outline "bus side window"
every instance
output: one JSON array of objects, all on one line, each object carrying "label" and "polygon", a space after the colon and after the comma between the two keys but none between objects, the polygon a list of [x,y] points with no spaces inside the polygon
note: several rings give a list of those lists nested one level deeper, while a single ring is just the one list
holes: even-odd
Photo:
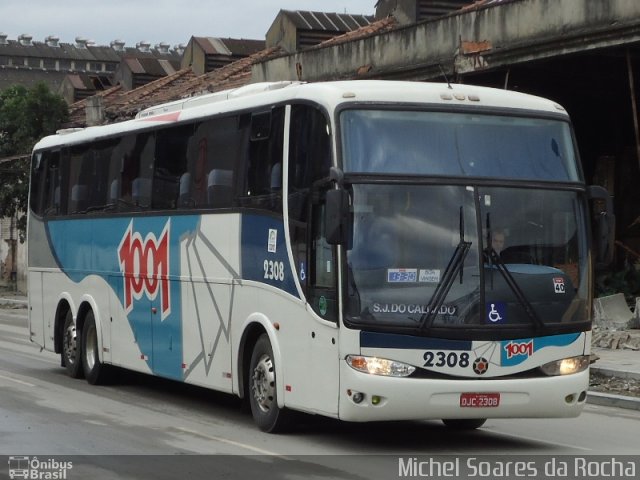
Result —
[{"label": "bus side window", "polygon": [[50,152],[35,152],[31,159],[31,193],[29,207],[32,212],[37,215],[42,215],[43,207],[42,203],[43,195],[42,189],[43,191],[46,175],[46,165]]},{"label": "bus side window", "polygon": [[184,191],[190,185],[184,175],[187,170],[187,153],[189,141],[194,133],[194,124],[183,125],[158,131],[156,137],[152,200],[152,209],[160,210],[174,209],[178,207],[181,194],[185,196],[189,193]]},{"label": "bus side window", "polygon": [[54,151],[47,154],[46,162],[44,166],[44,184],[42,190],[42,194],[41,209],[43,216],[56,216],[61,214],[60,208],[61,204],[61,188],[60,165],[60,151]]},{"label": "bus side window", "polygon": [[246,178],[245,187],[240,199],[245,207],[280,212],[282,208],[282,167],[284,124],[284,107],[278,107],[270,111],[253,114],[251,118],[251,135],[249,141],[249,152],[246,170]]},{"label": "bus side window", "polygon": [[155,133],[140,133],[136,135],[129,135],[122,138],[116,150],[119,154],[120,164],[120,173],[119,183],[116,188],[112,180],[110,184],[110,191],[119,190],[118,207],[119,211],[137,211],[149,208],[151,201],[151,187],[155,148]]},{"label": "bus side window", "polygon": [[88,185],[89,189],[87,197],[87,209],[95,211],[102,211],[113,208],[110,198],[110,192],[109,175],[110,161],[117,142],[114,140],[105,140],[97,144],[93,156],[93,164],[91,169],[87,171],[82,183]]},{"label": "bus side window", "polygon": [[67,192],[67,202],[69,214],[79,213],[85,210],[87,206],[88,189],[89,185],[85,183],[88,179],[83,178],[89,175],[83,175],[83,171],[91,169],[92,157],[92,152],[88,146],[71,147],[68,162],[68,170],[69,188]]},{"label": "bus side window", "polygon": [[306,295],[310,277],[307,273],[308,257],[308,240],[310,224],[311,207],[310,203],[312,185],[316,182],[329,176],[329,171],[331,164],[331,146],[329,125],[325,116],[318,108],[308,105],[292,105],[291,112],[289,152],[288,185],[288,216],[290,240],[301,285]]},{"label": "bus side window", "polygon": [[235,205],[236,177],[239,165],[244,165],[245,161],[249,132],[248,123],[244,124],[239,121],[239,116],[211,118],[196,124],[194,134],[189,141],[187,151],[188,173],[181,179],[179,208],[209,208],[213,209],[230,208]]},{"label": "bus side window", "polygon": [[337,288],[337,281],[335,255],[335,250],[333,246],[328,244],[326,238],[324,230],[324,215],[325,207],[324,202],[312,206],[311,227],[310,266],[310,272],[308,302],[317,313],[326,320],[337,321],[338,317]]}]

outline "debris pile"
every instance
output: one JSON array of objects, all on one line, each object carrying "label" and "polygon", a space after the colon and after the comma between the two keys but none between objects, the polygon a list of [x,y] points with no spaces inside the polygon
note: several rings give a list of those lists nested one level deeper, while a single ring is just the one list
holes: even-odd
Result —
[{"label": "debris pile", "polygon": [[593,331],[592,342],[592,346],[595,347],[613,349],[625,349],[637,351],[640,350],[640,330],[607,330],[595,327]]},{"label": "debris pile", "polygon": [[590,375],[590,390],[599,392],[636,397],[640,397],[640,381],[633,378],[625,378],[617,376],[610,376],[592,371]]}]

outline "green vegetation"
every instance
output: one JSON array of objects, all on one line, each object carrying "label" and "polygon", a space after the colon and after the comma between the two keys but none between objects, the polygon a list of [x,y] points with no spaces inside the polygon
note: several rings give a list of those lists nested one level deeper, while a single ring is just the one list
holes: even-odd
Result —
[{"label": "green vegetation", "polygon": [[19,229],[23,240],[26,229],[26,213],[28,192],[29,162],[27,158],[36,142],[44,136],[54,133],[68,118],[68,110],[63,98],[52,93],[43,82],[29,89],[20,85],[11,86],[0,92],[0,218],[17,216]]}]

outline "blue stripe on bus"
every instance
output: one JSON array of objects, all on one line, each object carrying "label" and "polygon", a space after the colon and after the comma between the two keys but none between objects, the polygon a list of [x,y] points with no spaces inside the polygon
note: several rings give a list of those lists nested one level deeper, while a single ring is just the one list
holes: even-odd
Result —
[{"label": "blue stripe on bus", "polygon": [[[125,309],[125,287],[127,280],[120,271],[119,247],[130,225],[133,233],[139,234],[143,242],[151,233],[158,241],[170,219],[168,246],[169,262],[168,277],[177,278],[181,275],[180,254],[180,242],[183,237],[195,231],[200,220],[200,216],[179,216],[171,217],[161,216],[157,217],[129,217],[100,219],[60,220],[47,222],[47,232],[51,247],[62,271],[76,284],[91,274],[99,276],[111,287]],[[161,293],[157,292],[155,300],[150,300],[145,294],[138,299],[133,298],[127,317],[139,348],[149,367],[155,374],[174,379],[183,379],[182,361],[183,363],[181,304],[181,281],[170,281],[169,296],[170,313],[163,314]],[[152,306],[156,308],[156,313],[152,313]]]},{"label": "blue stripe on bus", "polygon": [[[99,276],[109,285],[127,313],[127,318],[141,354],[154,374],[175,379],[183,379],[182,307],[181,303],[183,283],[178,279],[190,274],[181,270],[180,241],[196,232],[202,217],[195,215],[174,216],[122,217],[109,218],[56,220],[46,223],[47,234],[53,254],[61,270],[75,283],[79,283],[90,275]],[[270,216],[251,214],[244,214],[241,221],[241,278],[272,285],[297,297],[297,291],[287,253],[283,219]],[[137,292],[138,298],[133,298],[130,305],[126,305],[127,288],[131,289],[133,279],[122,277],[119,251],[128,236],[132,243],[137,237],[136,249],[131,244],[129,253],[151,252],[145,247],[152,236],[159,245],[165,228],[168,233],[169,260],[168,265],[170,313],[163,315],[162,300],[159,290],[153,301],[143,292]]]},{"label": "blue stripe on bus", "polygon": [[280,289],[298,298],[298,293],[295,285],[294,274],[290,264],[286,246],[286,240],[283,220],[272,216],[249,214],[243,214],[241,228],[241,243],[242,247],[241,266],[241,278],[265,283]]},{"label": "blue stripe on bus", "polygon": [[467,351],[471,350],[472,346],[472,341],[462,340],[455,340],[394,334],[381,333],[362,331],[360,337],[361,348],[387,348],[391,349],[444,350]]}]

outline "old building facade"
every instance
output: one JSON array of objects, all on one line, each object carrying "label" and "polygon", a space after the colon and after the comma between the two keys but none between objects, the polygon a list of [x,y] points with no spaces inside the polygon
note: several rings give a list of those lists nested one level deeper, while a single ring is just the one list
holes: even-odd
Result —
[{"label": "old building facade", "polygon": [[[261,81],[299,80],[312,82],[328,80],[366,78],[469,83],[530,93],[551,98],[565,107],[573,118],[583,171],[588,184],[600,184],[606,187],[614,198],[617,218],[618,260],[638,263],[640,258],[640,229],[640,190],[635,186],[640,180],[640,130],[637,109],[638,80],[640,74],[640,3],[621,0],[447,0],[378,0],[375,17],[351,15],[351,20],[336,14],[281,11],[269,29],[263,49],[258,44],[244,45],[245,57],[237,59],[232,56],[239,46],[211,37],[192,38],[176,71],[129,92],[120,86],[103,90],[94,97],[72,104],[71,111],[74,126],[87,125],[87,112],[99,112],[91,123],[104,123],[130,118],[142,109],[158,103]],[[225,52],[232,55],[215,70],[209,68]]]}]

